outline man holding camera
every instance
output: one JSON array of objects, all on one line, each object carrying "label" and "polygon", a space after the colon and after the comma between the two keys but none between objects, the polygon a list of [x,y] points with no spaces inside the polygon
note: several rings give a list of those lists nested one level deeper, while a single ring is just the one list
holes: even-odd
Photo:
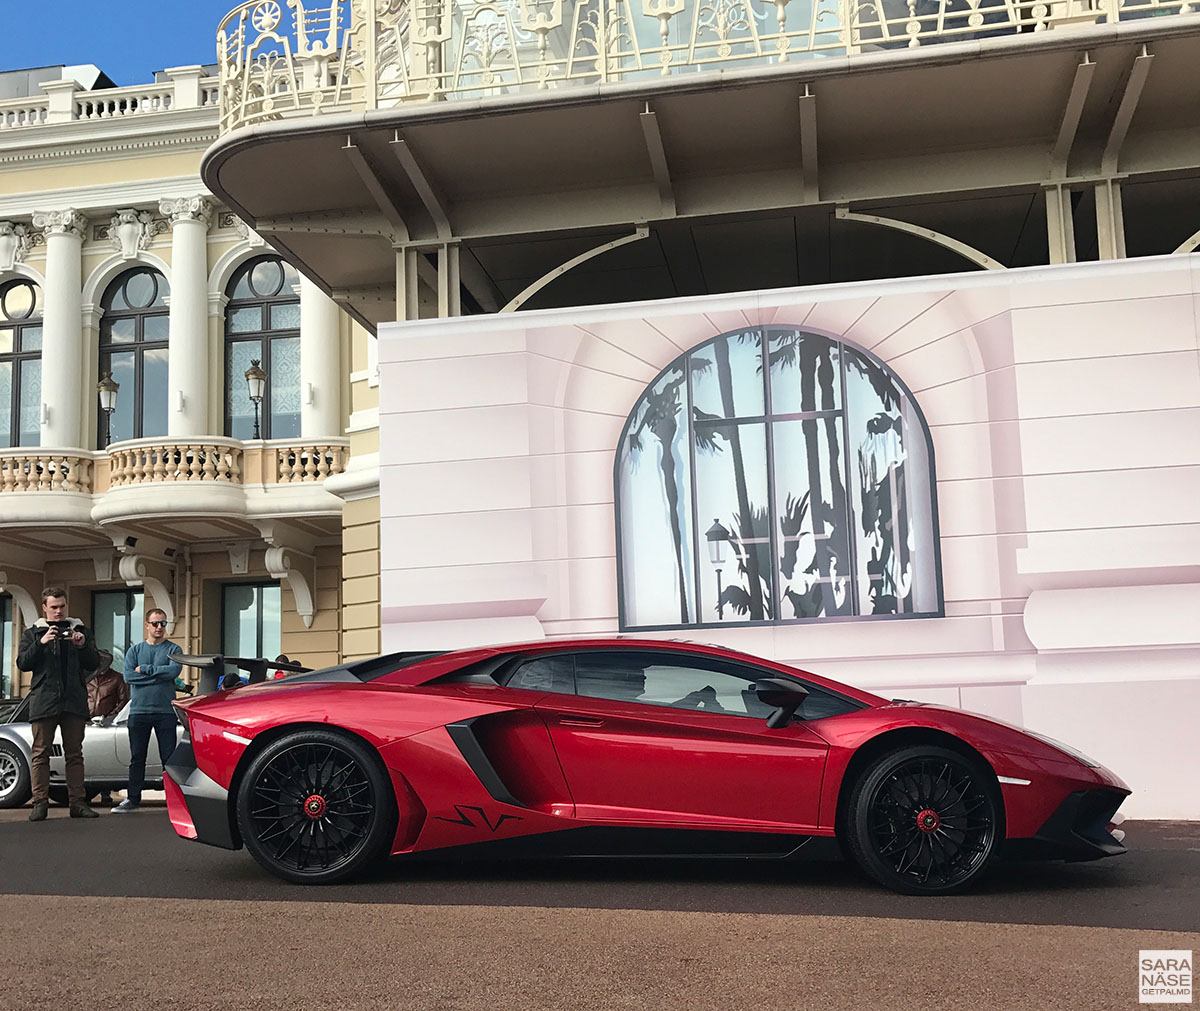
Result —
[{"label": "man holding camera", "polygon": [[33,730],[31,773],[33,806],[29,821],[46,820],[49,806],[49,773],[50,755],[56,731],[61,728],[71,818],[94,818],[98,816],[86,802],[84,791],[83,737],[89,714],[87,683],[88,672],[95,670],[100,660],[91,631],[78,620],[67,616],[66,591],[59,587],[46,587],[41,594],[43,618],[23,633],[18,652],[17,665],[20,670],[33,673],[29,714]]}]

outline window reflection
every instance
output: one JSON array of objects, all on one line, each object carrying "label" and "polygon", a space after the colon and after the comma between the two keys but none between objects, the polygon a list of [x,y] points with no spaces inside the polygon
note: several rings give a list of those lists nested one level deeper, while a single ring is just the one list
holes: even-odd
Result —
[{"label": "window reflection", "polygon": [[794,328],[770,326],[725,334],[695,348],[667,368],[643,394],[630,417],[618,452],[617,479],[623,627],[794,621],[848,616],[933,614],[940,612],[931,460],[926,429],[917,408],[892,374],[868,354],[841,342]]},{"label": "window reflection", "polygon": [[98,410],[97,438],[99,446],[104,446],[106,429],[113,443],[128,439],[162,436],[167,433],[169,312],[167,302],[170,291],[166,278],[151,267],[136,267],[121,274],[109,285],[101,299],[103,313],[100,324],[99,369],[101,374],[108,372],[119,385],[115,411],[110,418]]},{"label": "window reflection", "polygon": [[23,278],[0,284],[0,448],[39,445],[41,414],[41,341],[42,336],[40,290],[37,285]]},{"label": "window reflection", "polygon": [[255,358],[267,374],[265,397],[261,407],[260,433],[263,439],[299,437],[300,433],[300,310],[298,290],[299,277],[292,266],[273,254],[250,259],[238,268],[226,288],[230,298],[225,320],[225,435],[248,440],[253,436],[255,411],[247,391],[244,373]]}]

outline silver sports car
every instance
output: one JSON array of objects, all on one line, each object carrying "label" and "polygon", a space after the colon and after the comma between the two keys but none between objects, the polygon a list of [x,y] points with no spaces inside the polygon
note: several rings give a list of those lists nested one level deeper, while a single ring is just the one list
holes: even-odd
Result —
[{"label": "silver sports car", "polygon": [[[127,787],[130,752],[127,724],[129,709],[128,703],[115,717],[95,718],[88,723],[84,736],[85,790],[88,797],[104,791]],[[30,769],[33,731],[27,717],[28,703],[25,699],[0,725],[0,809],[18,807],[26,803],[31,795]],[[50,761],[50,793],[55,802],[66,803],[67,792],[61,734],[56,734]],[[147,755],[145,789],[162,790],[162,770],[156,744],[152,739]]]}]

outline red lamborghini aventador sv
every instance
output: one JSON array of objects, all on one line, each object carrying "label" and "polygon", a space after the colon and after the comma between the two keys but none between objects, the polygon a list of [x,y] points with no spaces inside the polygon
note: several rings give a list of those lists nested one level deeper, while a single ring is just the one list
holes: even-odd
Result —
[{"label": "red lamborghini aventador sv", "polygon": [[168,764],[165,784],[171,821],[179,836],[233,850],[245,845],[262,867],[292,882],[325,883],[344,879],[384,855],[716,855],[791,856],[814,837],[834,837],[865,873],[889,889],[916,894],[948,893],[970,886],[1003,850],[1044,858],[1087,860],[1124,852],[1115,812],[1130,791],[1119,778],[1069,747],[985,717],[939,706],[888,700],[785,665],[713,646],[654,640],[600,639],[528,643],[441,653],[401,653],[209,694],[177,704],[187,733]]}]

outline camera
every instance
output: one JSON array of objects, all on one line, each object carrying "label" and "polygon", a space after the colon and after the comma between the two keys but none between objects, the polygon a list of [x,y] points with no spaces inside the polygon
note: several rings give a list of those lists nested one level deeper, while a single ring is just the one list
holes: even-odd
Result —
[{"label": "camera", "polygon": [[58,640],[69,640],[73,632],[71,621],[48,621],[47,623],[50,629]]}]

